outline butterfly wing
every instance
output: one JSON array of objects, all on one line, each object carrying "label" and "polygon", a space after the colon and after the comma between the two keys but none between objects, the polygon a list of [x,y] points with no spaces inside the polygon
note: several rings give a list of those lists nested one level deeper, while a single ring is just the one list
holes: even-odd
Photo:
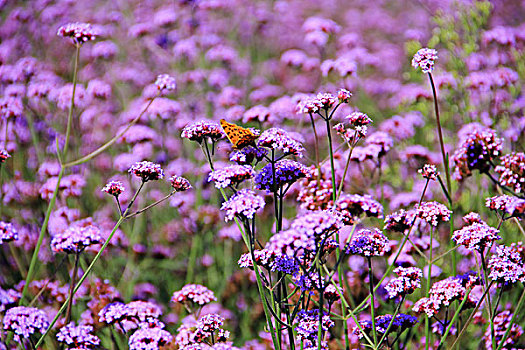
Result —
[{"label": "butterfly wing", "polygon": [[220,122],[223,129],[226,135],[232,144],[235,149],[240,149],[249,145],[253,143],[253,142],[257,137],[250,129],[239,126],[232,123],[227,122],[223,119],[221,119]]}]

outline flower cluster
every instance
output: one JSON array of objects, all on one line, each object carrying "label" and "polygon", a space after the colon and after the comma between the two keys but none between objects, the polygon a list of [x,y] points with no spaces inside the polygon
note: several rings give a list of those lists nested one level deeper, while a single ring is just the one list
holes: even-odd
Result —
[{"label": "flower cluster", "polygon": [[252,167],[248,165],[232,165],[219,169],[218,169],[210,173],[208,181],[215,181],[215,188],[225,188],[229,186],[236,186],[242,182],[253,177],[254,171]]},{"label": "flower cluster", "polygon": [[416,210],[411,210],[407,211],[401,208],[400,210],[389,215],[385,219],[385,225],[384,229],[398,232],[403,233],[409,229],[413,223],[416,217]]},{"label": "flower cluster", "polygon": [[185,178],[180,176],[174,175],[169,179],[172,189],[176,192],[181,192],[186,191],[192,188],[192,187],[189,181]]},{"label": "flower cluster", "polygon": [[130,350],[160,349],[163,346],[171,342],[173,338],[169,332],[165,330],[160,327],[141,327],[132,334],[129,338],[128,346]]},{"label": "flower cluster", "polygon": [[257,163],[264,159],[264,157],[268,154],[268,150],[266,148],[262,148],[250,146],[246,146],[240,150],[236,150],[230,154],[229,160],[236,163],[240,165],[251,165],[254,161]]},{"label": "flower cluster", "polygon": [[110,195],[117,197],[122,193],[123,193],[125,189],[123,183],[120,181],[116,181],[115,180],[108,182],[102,189],[102,191]]},{"label": "flower cluster", "polygon": [[[319,309],[314,309],[312,310],[303,310],[298,313],[297,318],[297,323],[296,330],[300,339],[305,340],[316,341],[319,328]],[[322,320],[322,331],[327,332],[330,328],[334,326],[334,322],[330,319],[329,315],[323,315]]]},{"label": "flower cluster", "polygon": [[[284,159],[276,162],[274,165],[270,164],[265,165],[255,177],[255,185],[257,189],[264,190],[268,192],[275,192],[285,185],[291,185],[300,179],[308,176],[310,172],[307,167],[302,164],[292,160]],[[273,180],[275,175],[275,181]]]},{"label": "flower cluster", "polygon": [[272,150],[278,150],[282,151],[286,155],[293,155],[299,157],[303,157],[304,148],[301,143],[296,140],[286,131],[282,129],[278,128],[270,128],[272,129],[265,130],[260,136],[258,140],[258,147],[263,147],[268,148]]},{"label": "flower cluster", "polygon": [[514,152],[503,156],[500,159],[502,163],[495,167],[495,171],[500,174],[499,181],[501,185],[510,187],[514,192],[519,193],[525,193],[525,153],[521,152],[518,153]]},{"label": "flower cluster", "polygon": [[335,212],[328,210],[320,211],[310,212],[296,218],[292,223],[290,228],[301,234],[304,234],[310,237],[324,237],[325,235],[333,233],[341,228],[343,224],[343,218]]},{"label": "flower cluster", "polygon": [[301,203],[301,208],[312,211],[319,210],[325,210],[332,206],[332,193],[333,189],[331,181],[327,179],[324,173],[319,174],[318,169],[313,166],[309,168],[309,176],[305,177],[298,184],[300,189],[296,200]]},{"label": "flower cluster", "polygon": [[4,242],[8,242],[19,239],[18,238],[18,233],[13,224],[7,222],[1,221],[0,222],[0,245],[4,243]]},{"label": "flower cluster", "polygon": [[11,155],[4,149],[0,149],[0,164],[1,164],[7,161],[7,159],[11,157]]},{"label": "flower cluster", "polygon": [[412,65],[415,69],[420,68],[425,73],[430,73],[433,71],[435,60],[438,58],[436,50],[427,48],[422,48],[417,51],[412,60]]},{"label": "flower cluster", "polygon": [[489,128],[482,130],[477,130],[470,133],[465,136],[452,158],[455,165],[454,177],[460,181],[469,176],[471,176],[473,170],[478,170],[483,173],[489,170],[493,161],[500,155],[502,149],[503,141],[499,138],[497,136],[495,131]]},{"label": "flower cluster", "polygon": [[362,229],[355,233],[349,245],[347,246],[346,251],[347,254],[357,254],[365,257],[382,256],[386,253],[390,251],[389,241],[382,233],[378,228],[374,228],[372,229]]},{"label": "flower cluster", "polygon": [[436,202],[424,202],[420,205],[416,206],[416,216],[424,220],[429,224],[435,227],[441,222],[445,222],[450,220],[450,215],[452,212],[444,205],[440,203]]},{"label": "flower cluster", "polygon": [[[443,306],[449,306],[453,301],[457,300],[462,301],[466,293],[466,289],[462,282],[462,280],[456,277],[449,277],[445,279],[434,283],[429,293],[429,297],[425,297],[416,302],[413,308],[414,312],[427,314],[429,318],[436,315]],[[465,303],[465,307],[473,307],[476,303],[471,299],[471,295],[469,294],[467,302]]]},{"label": "flower cluster", "polygon": [[167,74],[160,74],[162,75],[158,75],[156,80],[154,84],[156,84],[155,85],[159,91],[171,91],[176,89],[176,82],[175,78]]},{"label": "flower cluster", "polygon": [[432,164],[425,164],[422,168],[418,170],[418,173],[422,175],[422,177],[428,180],[432,180],[436,181],[438,179],[439,173],[436,166]]},{"label": "flower cluster", "polygon": [[92,245],[99,244],[103,242],[102,236],[100,234],[100,230],[98,227],[91,225],[86,226],[74,225],[61,232],[59,232],[52,238],[51,245],[53,252],[57,253],[62,252],[68,254],[77,254],[82,252],[86,248]]},{"label": "flower cluster", "polygon": [[21,341],[21,339],[26,339],[36,332],[44,333],[49,326],[49,322],[46,315],[43,311],[33,307],[19,306],[7,310],[3,319],[3,330],[14,332],[14,339],[17,341]]},{"label": "flower cluster", "polygon": [[226,215],[225,220],[228,221],[233,220],[235,216],[239,216],[253,220],[254,214],[265,206],[264,198],[258,195],[254,191],[247,189],[242,189],[236,193],[227,201],[222,204],[221,209],[226,211]]},{"label": "flower cluster", "polygon": [[336,210],[343,214],[346,224],[352,224],[356,221],[355,219],[364,214],[369,217],[374,217],[383,218],[383,206],[370,195],[347,194],[343,194],[337,201],[335,206]]},{"label": "flower cluster", "polygon": [[491,244],[497,240],[502,238],[499,235],[499,230],[490,226],[483,222],[475,222],[471,224],[462,228],[462,229],[454,231],[452,238],[458,244],[462,244],[466,248],[471,251],[475,250],[483,254],[484,249]]},{"label": "flower cluster", "polygon": [[514,349],[523,333],[523,328],[519,324],[513,323],[511,325],[511,320],[513,315],[510,311],[506,310],[495,316],[493,322],[494,326],[494,339],[492,339],[492,329],[491,325],[488,325],[483,337],[485,344],[486,349],[493,349],[493,343],[495,343],[496,347],[500,344],[504,336],[510,327],[510,331],[508,337],[503,344],[502,348],[507,349]]},{"label": "flower cluster", "polygon": [[193,141],[197,141],[198,143],[202,143],[205,138],[209,138],[214,142],[224,137],[221,127],[217,123],[203,120],[192,124],[185,127],[184,128],[181,134],[181,137],[186,138]]},{"label": "flower cluster", "polygon": [[489,277],[493,280],[506,284],[513,284],[517,282],[525,282],[525,264],[517,249],[500,245],[496,247],[496,253],[491,256],[488,264],[490,271]]},{"label": "flower cluster", "polygon": [[100,343],[100,339],[96,336],[92,334],[93,330],[93,327],[89,325],[81,325],[77,326],[73,323],[71,323],[61,328],[57,334],[57,340],[61,343],[68,345],[68,346],[87,350],[96,348]]},{"label": "flower cluster", "polygon": [[[337,103],[338,99],[339,98],[329,93],[319,93],[314,97],[309,97],[302,100],[297,104],[296,111],[299,113],[308,113],[306,114],[316,113],[322,110],[326,111]],[[348,100],[349,96],[346,92],[343,92],[342,97]]]},{"label": "flower cluster", "polygon": [[99,32],[88,23],[83,23],[75,22],[73,23],[69,23],[60,27],[58,30],[57,35],[62,37],[71,39],[75,45],[80,45],[88,41],[94,40],[100,35]]},{"label": "flower cluster", "polygon": [[209,303],[217,300],[213,292],[204,286],[196,284],[187,284],[179,291],[174,292],[172,296],[171,301],[175,303],[191,303],[196,304],[202,306]]},{"label": "flower cluster", "polygon": [[[396,316],[392,323],[393,316],[389,314],[385,315],[377,316],[375,319],[376,332],[379,334],[385,334],[390,325],[390,328],[387,335],[392,333],[396,333],[401,334],[407,329],[411,328],[418,322],[416,317],[400,313],[396,315]],[[373,326],[371,321],[364,321],[359,323],[361,327],[367,336],[371,336]],[[360,328],[356,326],[353,330],[353,333],[361,340],[364,336]]]},{"label": "flower cluster", "polygon": [[400,297],[408,295],[413,293],[416,289],[421,287],[421,283],[422,273],[421,269],[414,267],[410,267],[406,268],[402,267],[397,267],[394,271],[399,277],[395,278],[391,280],[385,285],[385,289],[391,299]]},{"label": "flower cluster", "polygon": [[142,179],[143,183],[151,180],[158,180],[164,178],[164,173],[160,165],[147,161],[141,161],[143,162],[138,162],[134,164],[129,168],[128,172]]}]

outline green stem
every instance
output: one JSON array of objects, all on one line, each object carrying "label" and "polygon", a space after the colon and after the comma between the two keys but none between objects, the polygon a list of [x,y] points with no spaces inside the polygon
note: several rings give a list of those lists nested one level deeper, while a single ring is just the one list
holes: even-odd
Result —
[{"label": "green stem", "polygon": [[517,315],[520,315],[519,312],[522,306],[525,299],[525,288],[520,298],[517,305],[509,324],[508,325],[505,333],[503,337],[500,341],[498,346],[496,350],[501,350],[505,343],[509,335]]},{"label": "green stem", "polygon": [[392,326],[398,313],[399,313],[400,308],[403,303],[405,299],[405,296],[403,296],[401,300],[397,306],[395,311],[389,324],[378,344],[377,348],[380,349],[383,342],[388,335],[388,333]]},{"label": "green stem", "polygon": [[370,306],[371,314],[372,330],[374,343],[374,347],[376,346],[377,342],[377,338],[375,320],[375,301],[374,292],[373,277],[373,273],[371,259],[370,257],[367,257],[368,263],[369,282],[369,286],[371,301]]},{"label": "green stem", "polygon": [[79,54],[81,45],[77,43],[76,48],[74,69],[73,76],[73,88],[69,111],[68,116],[66,131],[65,142],[63,152],[62,152],[64,160],[66,159],[71,131],[72,122],[74,105],[74,101],[76,90],[77,80],[77,76],[79,61]]},{"label": "green stem", "polygon": [[[430,234],[429,253],[429,262],[426,289],[426,296],[428,299],[429,295],[431,283],[432,263],[433,238],[433,226],[431,226]],[[425,349],[427,350],[429,349],[431,333],[430,335],[430,319],[428,315],[426,315],[425,318],[425,335],[426,339],[425,344]]]},{"label": "green stem", "polygon": [[69,295],[66,314],[65,323],[65,325],[69,324],[69,323],[71,319],[71,313],[73,301],[73,290],[77,276],[78,270],[79,261],[80,253],[76,253],[75,256],[74,268],[72,277],[70,282],[70,286]]},{"label": "green stem", "polygon": [[19,305],[22,305],[27,294],[27,290],[29,285],[32,280],[34,272],[45,233],[47,229],[50,217],[56,201],[61,180],[64,174],[65,168],[62,166],[58,175],[57,182],[54,190],[53,195],[48,206],[45,218],[40,231],[38,240],[34,251],[32,257],[26,278],[24,287],[22,291],[22,295],[19,302]]},{"label": "green stem", "polygon": [[329,151],[331,169],[332,185],[332,197],[334,204],[334,206],[337,198],[337,190],[335,174],[335,169],[333,153],[332,142],[330,123],[330,122],[329,118],[325,119],[326,123]]}]

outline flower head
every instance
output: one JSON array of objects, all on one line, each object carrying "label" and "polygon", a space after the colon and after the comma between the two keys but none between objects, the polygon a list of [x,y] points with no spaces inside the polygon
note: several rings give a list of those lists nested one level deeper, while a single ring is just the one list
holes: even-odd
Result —
[{"label": "flower head", "polygon": [[260,136],[258,142],[258,146],[268,148],[274,150],[278,150],[282,151],[286,155],[293,155],[299,157],[303,157],[304,148],[301,143],[296,140],[290,136],[288,132],[282,129],[278,128],[272,128],[264,131]]},{"label": "flower head", "polygon": [[11,156],[5,149],[0,149],[0,164],[6,162],[8,158],[12,157]]},{"label": "flower head", "polygon": [[141,161],[143,162],[138,162],[134,164],[129,168],[128,172],[142,179],[143,183],[151,180],[158,180],[164,178],[164,173],[160,165],[161,164],[157,164],[147,161]]},{"label": "flower head", "polygon": [[171,301],[177,303],[186,303],[188,302],[199,305],[201,306],[217,300],[213,292],[204,286],[197,284],[187,284],[179,291],[174,292],[172,296]]},{"label": "flower head", "polygon": [[110,195],[117,197],[125,190],[123,183],[120,181],[113,181],[115,180],[108,182],[102,189],[102,191]]},{"label": "flower head", "polygon": [[500,158],[502,163],[494,168],[495,171],[501,175],[499,181],[501,185],[510,187],[514,192],[519,193],[525,193],[525,153],[521,152],[517,153],[513,152],[513,153],[505,155]]},{"label": "flower head", "polygon": [[410,267],[406,268],[402,267],[397,267],[394,271],[399,277],[391,280],[384,286],[389,295],[389,298],[396,298],[401,296],[405,296],[413,293],[416,289],[421,287],[422,270],[418,268],[414,267]]},{"label": "flower head", "polygon": [[369,117],[367,114],[356,111],[355,111],[345,117],[348,122],[349,123],[354,127],[360,127],[368,125],[373,122]]},{"label": "flower head", "polygon": [[466,135],[458,148],[452,158],[455,165],[454,177],[458,180],[462,180],[467,177],[472,175],[472,171],[476,169],[483,173],[489,170],[494,160],[499,156],[503,146],[503,142],[502,139],[498,138],[494,130],[487,128],[483,130],[476,130]]},{"label": "flower head", "polygon": [[[314,309],[312,310],[301,310],[297,315],[297,327],[295,328],[299,337],[304,340],[316,341],[319,328],[319,309]],[[321,323],[322,329],[326,332],[332,327],[334,326],[334,322],[331,320],[329,315],[323,314]]]},{"label": "flower head", "polygon": [[349,103],[351,96],[352,98],[352,93],[349,91],[345,89],[340,89],[337,94],[337,97],[340,103]]},{"label": "flower head", "polygon": [[163,346],[171,342],[173,338],[169,332],[159,327],[140,327],[130,336],[128,344],[130,350],[140,350],[159,349]]},{"label": "flower head", "polygon": [[240,216],[246,218],[252,219],[257,211],[263,208],[265,204],[264,198],[258,195],[252,190],[246,189],[242,189],[236,193],[227,201],[222,204],[221,209],[226,211],[226,215],[225,220],[228,221],[233,220],[235,216]]},{"label": "flower head", "polygon": [[[428,297],[421,298],[413,307],[413,311],[420,313],[424,312],[430,317],[434,316],[443,306],[449,306],[454,300],[463,300],[466,294],[466,289],[462,282],[462,279],[457,277],[449,277],[445,279],[437,282],[433,284]],[[464,306],[468,307],[472,307],[476,304],[470,298],[470,293],[469,298]]]},{"label": "flower head", "polygon": [[495,228],[489,226],[483,222],[475,222],[470,225],[466,226],[459,230],[454,231],[452,237],[457,243],[462,245],[466,248],[471,251],[476,250],[480,253],[484,251],[485,247],[491,244],[495,241],[502,238],[499,235],[499,230]]},{"label": "flower head", "polygon": [[74,323],[70,323],[60,329],[57,335],[57,340],[61,343],[63,343],[71,347],[75,347],[81,349],[93,349],[100,344],[100,339],[96,336],[92,334],[93,330],[93,327],[89,325],[80,325],[76,327]]},{"label": "flower head", "polygon": [[440,203],[436,202],[424,202],[420,205],[416,206],[416,216],[424,220],[429,224],[435,227],[441,222],[450,220],[450,215],[452,212],[444,205]]},{"label": "flower head", "polygon": [[187,191],[188,190],[192,188],[192,187],[190,183],[186,178],[175,175],[173,175],[169,180],[174,191],[179,192]]},{"label": "flower head", "polygon": [[215,181],[215,188],[225,188],[231,185],[237,185],[244,181],[253,177],[254,171],[252,167],[248,165],[232,165],[219,169],[218,169],[210,173],[208,181]]},{"label": "flower head", "polygon": [[281,187],[287,184],[290,185],[300,179],[308,176],[309,172],[308,168],[302,164],[292,160],[286,159],[275,162],[275,182],[274,179],[274,174],[272,164],[268,164],[262,168],[260,172],[255,175],[255,185],[257,189],[264,190],[271,192],[277,191]]},{"label": "flower head", "polygon": [[383,235],[379,229],[375,228],[371,229],[361,229],[353,236],[352,240],[346,249],[347,254],[357,254],[365,257],[382,256],[386,253],[390,251],[389,240]]},{"label": "flower head", "polygon": [[438,179],[439,173],[436,166],[432,164],[425,164],[422,168],[418,170],[418,173],[422,175],[422,177],[428,180],[432,180],[436,181]]},{"label": "flower head", "polygon": [[99,244],[103,241],[98,228],[92,225],[87,226],[73,225],[63,231],[58,233],[52,238],[51,245],[52,250],[56,253],[63,252],[67,254],[77,254],[83,251],[85,248],[95,244]]},{"label": "flower head", "polygon": [[162,75],[158,75],[156,80],[154,84],[155,84],[159,91],[171,91],[176,89],[176,83],[175,78],[167,74],[160,74]]},{"label": "flower head", "polygon": [[400,210],[389,215],[385,219],[385,225],[384,229],[398,232],[403,233],[410,228],[415,218],[415,210],[411,210],[407,211],[401,208]]},{"label": "flower head", "polygon": [[44,333],[49,326],[49,322],[44,312],[36,308],[32,307],[18,306],[7,310],[3,319],[3,326],[4,330],[14,332],[14,339],[17,341],[28,338],[33,334],[37,332]]},{"label": "flower head", "polygon": [[254,161],[259,162],[268,154],[268,150],[266,148],[262,148],[250,146],[246,146],[240,150],[236,150],[230,154],[229,160],[236,163],[240,165],[251,165]]},{"label": "flower head", "polygon": [[438,58],[436,50],[427,48],[422,48],[416,52],[416,53],[413,57],[412,62],[412,66],[417,69],[419,66],[424,73],[432,73],[434,65],[436,59]]},{"label": "flower head", "polygon": [[8,242],[19,239],[18,238],[18,233],[14,226],[10,223],[2,221],[0,221],[0,245],[4,243],[4,242]]},{"label": "flower head", "polygon": [[181,137],[200,143],[206,138],[210,138],[214,142],[224,137],[221,127],[217,123],[203,120],[192,124],[185,127],[182,132]]},{"label": "flower head", "polygon": [[80,45],[88,41],[94,40],[99,36],[99,32],[88,23],[84,23],[74,22],[61,26],[58,30],[57,35],[62,37],[71,39],[75,45]]},{"label": "flower head", "polygon": [[[392,325],[389,330],[388,334],[396,332],[400,334],[409,328],[413,327],[417,322],[417,318],[409,315],[398,313],[393,322],[392,321],[393,316],[389,314],[385,315],[377,316],[375,319],[376,332],[380,334],[385,334],[387,330],[391,323]],[[360,323],[361,327],[366,334],[370,336],[372,332],[373,326],[371,321],[362,321]],[[360,328],[356,326],[352,332],[360,339],[364,337],[364,336]]]},{"label": "flower head", "polygon": [[515,247],[497,246],[496,249],[496,253],[492,255],[489,261],[489,268],[491,271],[489,275],[490,278],[496,281],[507,284],[513,284],[517,282],[525,282],[525,266],[524,261]]},{"label": "flower head", "polygon": [[498,313],[494,318],[493,325],[494,323],[494,340],[492,340],[492,327],[488,325],[483,338],[485,342],[486,349],[493,349],[493,343],[498,347],[510,326],[510,331],[507,338],[503,344],[502,348],[507,349],[514,349],[514,346],[519,343],[519,339],[523,333],[523,328],[519,324],[515,323],[511,323],[511,319],[513,318],[513,314],[508,310]]},{"label": "flower head", "polygon": [[383,206],[369,195],[348,194],[344,194],[336,201],[336,210],[343,214],[345,218],[345,223],[350,225],[354,223],[356,218],[363,214],[369,217],[374,217],[383,218]]}]

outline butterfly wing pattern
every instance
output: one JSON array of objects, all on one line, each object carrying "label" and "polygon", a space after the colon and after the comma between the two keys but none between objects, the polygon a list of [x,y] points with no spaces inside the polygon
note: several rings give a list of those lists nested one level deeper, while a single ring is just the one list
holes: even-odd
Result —
[{"label": "butterfly wing pattern", "polygon": [[251,130],[226,121],[223,119],[221,119],[220,122],[223,129],[227,137],[232,144],[234,149],[241,149],[247,146],[254,144],[254,142],[258,137],[258,135],[255,135]]}]

